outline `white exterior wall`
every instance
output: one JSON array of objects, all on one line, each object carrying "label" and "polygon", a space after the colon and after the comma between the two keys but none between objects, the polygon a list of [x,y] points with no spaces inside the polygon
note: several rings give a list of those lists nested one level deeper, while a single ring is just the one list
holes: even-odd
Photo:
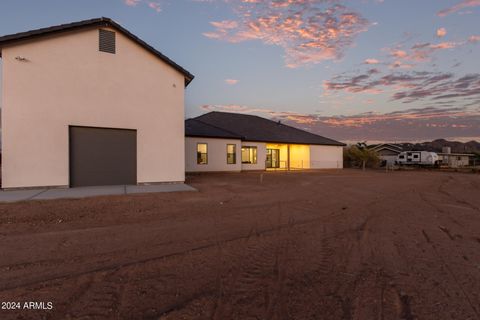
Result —
[{"label": "white exterior wall", "polygon": [[311,159],[310,154],[310,145],[304,145],[292,144],[289,146],[290,152],[290,168],[293,169],[310,169],[310,163]]},{"label": "white exterior wall", "polygon": [[[219,139],[213,138],[191,137],[186,137],[185,140],[185,166],[187,172],[203,172],[226,171],[241,171],[242,167],[241,162],[241,141],[234,139]],[[208,147],[207,152],[207,164],[197,164],[197,143],[206,143]],[[236,144],[236,164],[227,164],[227,144]]]},{"label": "white exterior wall", "polygon": [[[2,140],[3,149],[2,178],[4,188],[44,186],[69,186],[69,125],[137,129],[137,183],[184,181],[184,76],[152,54],[115,30],[116,34],[116,55],[98,51],[98,29],[88,29],[44,38],[3,48],[3,83]],[[16,61],[15,56],[25,57],[29,62]]]},{"label": "white exterior wall", "polygon": [[328,146],[314,145],[310,145],[310,165],[311,169],[324,169],[343,168],[343,147],[339,146]]},{"label": "white exterior wall", "polygon": [[242,164],[240,169],[246,171],[251,170],[265,170],[266,154],[266,143],[258,142],[254,142],[242,141],[241,145],[244,146],[248,146],[257,147],[257,163],[255,164]]},{"label": "white exterior wall", "polygon": [[[256,170],[265,170],[266,153],[267,143],[242,141],[233,139],[203,138],[201,137],[186,137],[185,152],[186,157],[185,162],[187,172],[243,171]],[[299,156],[302,157],[309,154],[309,160],[305,160],[303,169],[338,169],[343,168],[343,147],[339,146],[295,145],[291,145],[291,148],[301,148]],[[241,164],[241,146],[250,146],[257,147],[257,164]],[[197,143],[206,143],[208,146],[208,163],[203,165],[197,164]],[[227,144],[236,144],[236,164],[229,165],[226,161],[227,153]],[[287,145],[267,144],[270,148],[284,149],[284,160],[286,160]],[[280,159],[282,162],[282,150]],[[308,147],[308,151],[303,149]],[[285,169],[285,166],[281,167]]]}]

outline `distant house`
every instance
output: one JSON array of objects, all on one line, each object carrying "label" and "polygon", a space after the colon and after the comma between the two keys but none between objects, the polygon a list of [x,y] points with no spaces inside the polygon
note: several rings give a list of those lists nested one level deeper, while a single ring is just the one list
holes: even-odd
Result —
[{"label": "distant house", "polygon": [[455,168],[469,166],[470,164],[470,159],[472,159],[476,156],[474,154],[470,154],[450,153],[449,154],[443,153],[438,153],[439,159],[441,162],[441,164],[446,165],[450,167]]},{"label": "distant house", "polygon": [[264,170],[270,170],[281,169],[285,170],[308,169],[338,169],[343,167],[343,143],[311,133],[277,122],[251,115],[221,112],[211,112],[195,118],[186,120],[185,124],[186,136],[185,151],[187,172],[229,171]]},{"label": "distant house", "polygon": [[470,165],[470,160],[474,158],[475,156],[474,154],[462,153],[451,153],[451,148],[449,147],[443,147],[442,149],[442,153],[438,153],[439,159],[441,162],[441,164],[452,168],[456,168],[468,166]]},{"label": "distant house", "polygon": [[381,160],[385,161],[386,165],[394,165],[398,155],[399,154],[404,150],[401,146],[395,144],[391,144],[385,143],[383,144],[373,145],[369,146],[370,149],[376,152]]}]

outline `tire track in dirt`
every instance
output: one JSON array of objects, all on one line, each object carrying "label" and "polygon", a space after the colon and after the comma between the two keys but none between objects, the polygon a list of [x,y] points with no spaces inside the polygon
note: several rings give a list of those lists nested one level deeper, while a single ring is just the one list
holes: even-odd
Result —
[{"label": "tire track in dirt", "polygon": [[52,319],[57,319],[59,320],[66,319],[68,311],[75,305],[79,299],[85,295],[85,293],[89,291],[93,283],[94,279],[94,275],[89,275],[83,279],[79,279],[76,281],[77,289],[67,298],[65,302],[55,308],[55,313],[52,317]]},{"label": "tire track in dirt", "polygon": [[[271,266],[273,260],[273,273],[278,275],[277,281],[282,282],[285,278],[280,267],[281,266],[279,254],[285,246],[279,246],[273,243],[278,243],[278,239],[274,239],[272,243],[268,243],[264,246],[257,247],[254,243],[250,250],[254,252],[250,252],[245,256],[250,257],[255,257],[255,252],[259,251],[257,256],[260,256],[253,261],[259,263],[258,267],[251,270],[250,275],[250,280],[256,275],[255,270],[261,270],[263,265],[261,257],[266,258],[263,260]],[[109,300],[112,304],[114,300],[113,292],[108,290],[108,285],[96,285],[98,287],[90,288],[89,293],[85,294],[87,296],[93,296],[95,301],[101,302],[97,309],[102,310],[106,308],[109,310],[114,308],[107,308]],[[273,295],[273,298],[270,297],[270,290],[265,300],[268,301],[266,311],[267,316],[273,316],[273,311],[276,305],[285,305],[277,302],[278,297],[282,297],[282,294]],[[292,217],[288,223],[286,228],[282,225],[273,229],[278,233],[282,231],[289,230],[296,226],[300,225],[304,226],[312,220],[297,223]],[[326,248],[326,258],[323,258],[323,267],[327,269],[329,260],[333,254],[333,249],[328,245],[329,239],[322,239],[323,243]],[[169,310],[176,310],[182,307],[193,299],[197,299],[205,294],[201,294],[190,299],[186,299],[184,303],[180,303],[164,309],[165,312],[169,312]],[[246,237],[247,242],[254,232],[259,237],[271,236],[272,234],[267,234],[252,229]],[[94,274],[95,283],[109,282],[108,279],[98,278],[98,275]],[[81,316],[99,316],[104,313],[100,310],[99,313],[87,314],[78,314]],[[264,253],[278,252],[274,255],[270,255]],[[102,303],[107,305],[102,308]],[[88,301],[88,297],[82,300]],[[279,290],[273,289],[274,293]],[[282,287],[282,284],[276,287]],[[94,309],[96,308],[94,304]]]},{"label": "tire track in dirt", "polygon": [[[318,235],[310,235],[311,246],[316,250],[309,255],[313,260],[309,263],[314,263],[314,269],[302,275],[297,281],[300,283],[300,292],[297,293],[303,296],[305,288],[311,288],[308,295],[314,295],[308,299],[314,302],[309,313],[304,310],[297,310],[297,312],[303,313],[307,312],[306,318],[321,314],[327,319],[332,318],[352,319],[353,309],[351,295],[347,293],[352,287],[352,279],[356,278],[358,274],[352,274],[347,271],[344,263],[348,263],[348,259],[353,246],[345,248],[345,244],[340,241],[343,239],[350,238],[351,234],[356,236],[351,239],[356,239],[358,229],[362,229],[363,221],[355,227],[345,226],[341,226],[334,224],[324,224]],[[318,210],[318,207],[306,205],[299,210],[306,211],[311,211]],[[343,252],[347,249],[347,253],[343,257],[347,260],[341,260],[342,257],[338,256],[338,252]],[[331,214],[338,217],[338,214],[343,214],[345,210],[340,210]],[[347,245],[351,244],[350,240]]]},{"label": "tire track in dirt", "polygon": [[[345,210],[339,209],[327,215],[321,226],[304,225],[300,228],[291,228],[288,239],[293,239],[288,247],[289,252],[287,256],[290,260],[286,263],[289,267],[285,280],[281,282],[288,290],[278,296],[282,299],[276,305],[284,307],[286,311],[277,310],[276,318],[299,319],[317,317],[321,314],[326,315],[338,314],[340,309],[345,310],[344,314],[348,313],[348,305],[342,301],[338,302],[337,297],[333,297],[330,283],[332,279],[344,276],[332,274],[335,254],[335,236],[329,232],[329,227],[332,223],[331,219]],[[310,215],[318,215],[319,202],[308,200],[286,207],[285,211],[291,215],[290,224],[295,225],[294,217],[304,212]],[[300,307],[306,299],[310,302],[308,308]],[[308,261],[307,266],[299,261]]]},{"label": "tire track in dirt", "polygon": [[[216,247],[211,249],[211,253],[219,263],[215,268],[215,276],[211,282],[213,288],[210,292],[196,296],[194,300],[190,300],[185,304],[164,310],[161,319],[174,319],[188,317],[199,313],[194,308],[200,301],[209,300],[211,310],[204,315],[211,319],[229,319],[233,318],[244,319],[246,314],[254,315],[259,314],[268,314],[268,306],[272,306],[275,299],[270,296],[270,292],[275,283],[276,275],[282,274],[280,262],[276,263],[277,254],[281,248],[282,241],[286,228],[277,228],[277,231],[269,234],[260,234],[256,222],[250,229],[246,238],[234,243],[223,243],[218,237]],[[263,307],[254,312],[247,307],[252,304],[250,300]],[[281,211],[270,207],[269,211],[277,213]],[[278,223],[281,223],[281,214],[279,214]]]},{"label": "tire track in dirt", "polygon": [[[475,305],[472,301],[472,299],[463,286],[457,277],[455,273],[442,255],[439,253],[437,248],[434,242],[430,241],[428,242],[436,256],[438,260],[446,269],[450,275],[454,282],[460,290],[465,299],[465,300],[470,307],[473,312],[476,316],[476,317],[480,319],[480,314]],[[423,230],[424,235],[427,239],[431,239],[425,231],[424,232]]]},{"label": "tire track in dirt", "polygon": [[[441,294],[443,299],[449,300],[451,296],[450,288],[448,288],[448,282],[442,281],[431,274],[424,274],[426,269],[438,276],[436,272],[432,271],[429,265],[439,265],[444,267],[439,270],[446,270],[452,281],[453,285],[457,287],[467,303],[466,312],[469,308],[478,318],[478,312],[475,308],[471,298],[453,271],[450,264],[440,253],[434,240],[429,233],[429,230],[435,230],[435,224],[439,230],[450,240],[463,239],[462,235],[452,233],[447,227],[440,225],[439,219],[448,219],[459,227],[464,228],[463,224],[451,217],[450,212],[430,199],[426,193],[422,192],[415,193],[420,200],[428,206],[434,209],[437,215],[431,215],[432,220],[427,224],[434,227],[428,230],[423,228],[418,230],[424,239],[427,246],[432,248],[433,258],[417,259],[408,262],[408,265],[411,270],[410,274],[423,279],[419,280],[425,282],[424,287],[430,287],[429,291],[429,295],[435,295],[431,292],[438,292],[435,294]],[[400,291],[400,297],[405,311],[401,314],[413,314],[410,305],[413,298]],[[446,179],[442,179],[437,188],[439,193],[448,196],[439,190],[454,179],[451,176]],[[434,305],[429,305],[430,313],[435,313],[438,317],[442,317],[442,312]],[[408,261],[407,248],[397,250],[401,257]],[[428,299],[430,297],[425,297],[425,292],[421,292],[413,287],[417,297]],[[453,197],[447,197],[451,200],[456,201]],[[408,301],[409,305],[406,305]]]},{"label": "tire track in dirt", "polygon": [[[459,288],[467,303],[478,318],[480,318],[479,312],[476,308],[470,296],[466,291],[449,264],[439,252],[436,245],[426,231],[422,230],[423,235],[432,249],[437,260],[443,265],[450,275],[457,287]],[[465,205],[471,209],[480,212],[479,208],[467,202],[457,198],[444,190],[447,184],[454,181],[453,176],[448,176],[448,178],[441,181],[437,188],[437,191],[451,200],[456,203]],[[423,193],[419,193],[420,199],[451,220],[456,224],[462,227],[464,227],[450,216],[449,212],[445,210],[429,199]],[[439,225],[438,227],[449,239],[453,241],[457,238],[463,238],[463,235],[453,234],[447,227]],[[445,292],[446,296],[449,296],[448,292]]]},{"label": "tire track in dirt", "polygon": [[[444,299],[449,300],[450,294],[442,283],[436,281],[435,276],[438,271],[430,271],[435,275],[425,274],[425,264],[429,263],[431,264],[438,265],[438,259],[424,259],[420,260],[410,256],[409,254],[409,250],[402,241],[399,243],[395,243],[399,257],[406,262],[405,265],[408,268],[397,274],[400,282],[405,282],[401,279],[415,277],[415,281],[424,283],[422,291],[416,286],[409,286],[408,290],[411,295],[407,295],[403,290],[398,291],[401,301],[403,315],[408,314],[413,315],[412,308],[413,298],[420,299],[416,304],[424,307],[424,313],[429,296],[433,296],[438,297],[439,293]],[[422,315],[436,316],[432,319],[440,319],[445,315],[442,311],[435,308],[432,309],[432,305],[430,303],[428,313]],[[421,234],[428,245],[433,241],[425,229],[421,229]],[[429,288],[427,289],[428,294],[425,293],[425,288]]]},{"label": "tire track in dirt", "polygon": [[118,311],[121,307],[121,297],[127,279],[122,279],[117,271],[111,271],[113,272],[102,273],[98,273],[93,276],[90,284],[82,294],[76,298],[68,309],[69,311],[65,314],[64,318],[69,319],[73,318],[78,320],[114,318],[118,316],[119,312]]},{"label": "tire track in dirt", "polygon": [[344,258],[333,272],[333,274],[343,273],[350,276],[341,281],[337,288],[335,293],[343,307],[344,311],[342,319],[394,319],[399,318],[403,311],[400,296],[385,268],[383,253],[378,250],[370,230],[370,225],[377,219],[382,217],[382,209],[373,209],[387,199],[377,199],[366,204],[366,211],[355,227],[349,228],[347,233],[341,230],[336,232],[337,235],[347,239],[350,246],[346,249],[340,250],[345,252]]},{"label": "tire track in dirt", "polygon": [[[241,257],[241,266],[237,269],[234,277],[223,279],[219,275],[219,292],[212,315],[212,319],[217,320],[234,318],[259,317],[267,320],[276,318],[286,312],[278,312],[278,308],[283,309],[284,305],[281,301],[283,297],[283,290],[286,272],[283,266],[291,245],[290,230],[294,225],[294,221],[290,219],[287,228],[278,229],[275,233],[267,236],[256,233],[254,237],[246,239],[243,250],[239,253]],[[281,221],[282,212],[281,205],[278,203],[278,222]],[[256,305],[255,313],[249,308],[241,307],[246,306]],[[238,253],[235,257],[225,257],[230,260],[238,258]],[[250,234],[254,234],[253,228]]]},{"label": "tire track in dirt", "polygon": [[[365,246],[371,248],[371,258],[368,262],[374,262],[374,266],[372,271],[372,266],[369,267],[371,279],[374,287],[369,289],[373,291],[373,299],[377,302],[378,308],[376,312],[376,317],[381,320],[390,319],[404,319],[411,320],[407,315],[411,312],[406,312],[407,316],[403,315],[405,307],[401,302],[402,293],[398,291],[395,284],[393,275],[388,272],[393,272],[387,268],[387,262],[384,254],[385,248],[377,246],[375,242],[382,241],[385,237],[384,230],[370,225],[377,220],[382,219],[386,212],[382,209],[381,205],[385,205],[385,199],[379,199],[376,201],[371,202],[370,206],[367,206],[368,215],[363,226],[364,234],[360,239],[365,243]],[[395,247],[393,241],[391,246]],[[361,291],[359,295],[364,295]],[[362,317],[357,318],[362,320]],[[377,207],[376,211],[373,210]],[[371,232],[375,230],[377,232]],[[392,253],[388,250],[391,255]],[[386,200],[390,201],[391,199]]]},{"label": "tire track in dirt", "polygon": [[468,202],[453,195],[447,191],[445,189],[448,184],[452,182],[454,182],[454,178],[450,175],[447,179],[443,180],[441,184],[437,187],[438,192],[453,200],[455,203],[467,206],[469,208],[480,213],[480,209],[479,207]]},{"label": "tire track in dirt", "polygon": [[[356,275],[345,272],[342,268],[338,269],[336,258],[336,250],[338,246],[336,243],[336,236],[324,236],[320,241],[319,256],[320,260],[314,271],[310,273],[304,274],[305,282],[304,286],[308,287],[312,284],[317,284],[313,286],[313,292],[315,296],[314,301],[318,301],[317,309],[327,311],[327,313],[335,314],[340,310],[341,318],[347,320],[352,319],[353,308],[351,299],[349,295],[345,294],[347,285]],[[324,229],[324,233],[328,232]]]},{"label": "tire track in dirt", "polygon": [[[336,269],[336,260],[339,250],[338,239],[351,232],[350,228],[338,228],[332,221],[347,214],[347,207],[343,205],[339,209],[332,211],[324,222],[322,228],[312,235],[310,235],[311,239],[317,245],[309,244],[315,248],[314,255],[309,263],[314,264],[314,269],[307,273],[303,272],[302,277],[294,280],[304,284],[302,287],[311,288],[310,295],[313,294],[315,299],[308,297],[312,302],[310,316],[321,314],[325,315],[328,314],[332,315],[336,314],[340,311],[342,319],[351,319],[352,306],[350,298],[346,296],[341,288],[349,279],[351,275]],[[322,204],[319,202],[308,200],[301,203],[297,203],[291,210],[314,215],[317,215]],[[301,247],[296,250],[300,253]]]},{"label": "tire track in dirt", "polygon": [[[26,287],[50,281],[59,280],[65,280],[75,278],[93,273],[106,272],[114,270],[158,260],[186,255],[192,252],[209,249],[218,245],[218,241],[213,241],[201,246],[195,246],[186,250],[176,251],[169,253],[156,256],[148,257],[131,261],[116,263],[87,270],[69,272],[68,274],[53,275],[53,276],[38,280],[28,281],[18,284],[6,285],[0,288],[0,292]],[[283,223],[267,228],[257,228],[253,231],[258,235],[269,235],[287,228],[298,227],[314,224],[321,223],[332,218],[329,216],[318,216],[314,218],[301,219],[292,223]],[[247,234],[221,240],[222,245],[223,244],[247,239],[252,235],[249,233]],[[102,254],[103,257],[106,254]]]},{"label": "tire track in dirt", "polygon": [[446,209],[430,199],[428,197],[424,192],[419,192],[418,195],[421,201],[422,201],[432,208],[438,213],[442,215],[442,217],[444,217],[449,220],[453,223],[460,227],[465,227],[458,220],[452,217]]}]

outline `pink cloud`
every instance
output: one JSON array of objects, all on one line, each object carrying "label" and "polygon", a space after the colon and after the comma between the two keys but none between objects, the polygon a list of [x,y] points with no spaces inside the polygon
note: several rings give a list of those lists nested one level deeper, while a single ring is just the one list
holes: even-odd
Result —
[{"label": "pink cloud", "polygon": [[471,43],[475,43],[480,41],[480,35],[473,35],[469,37],[468,41]]},{"label": "pink cloud", "polygon": [[369,58],[365,60],[364,63],[367,64],[378,64],[381,62],[378,60],[373,58]]},{"label": "pink cloud", "polygon": [[394,67],[406,66],[409,67],[416,63],[427,62],[431,60],[433,54],[439,50],[452,49],[466,45],[470,41],[466,40],[466,41],[455,42],[425,43],[418,43],[414,45],[407,49],[398,47],[385,49],[394,60],[394,62],[389,66]]},{"label": "pink cloud", "polygon": [[142,0],[124,0],[124,3],[129,6],[134,6],[138,5],[141,1]]},{"label": "pink cloud", "polygon": [[331,0],[277,0],[269,2],[254,0],[223,0],[233,6],[238,18],[234,20],[214,21],[210,23],[216,30],[203,33],[205,37],[236,43],[251,40],[257,40],[269,45],[275,45],[283,48],[285,53],[285,63],[287,67],[294,68],[303,65],[320,63],[325,60],[340,59],[348,47],[352,45],[355,38],[358,34],[367,30],[368,21],[359,14]]},{"label": "pink cloud", "polygon": [[144,0],[124,0],[124,3],[128,6],[134,7],[142,3],[146,4],[148,7],[156,11],[157,12],[161,12],[161,4],[159,0],[158,1]]},{"label": "pink cloud", "polygon": [[446,36],[447,32],[445,28],[440,28],[438,29],[437,29],[436,33],[437,37],[441,37],[439,38]]},{"label": "pink cloud", "polygon": [[149,1],[148,4],[149,7],[154,10],[158,12],[161,12],[161,7],[159,2]]},{"label": "pink cloud", "polygon": [[229,85],[234,85],[238,83],[240,81],[236,79],[226,79],[225,82],[226,83]]},{"label": "pink cloud", "polygon": [[429,46],[432,49],[449,49],[454,48],[458,45],[456,43],[450,42],[441,42],[443,43],[433,44]]},{"label": "pink cloud", "polygon": [[399,58],[403,58],[407,57],[407,52],[402,50],[393,50],[391,53],[392,56]]},{"label": "pink cloud", "polygon": [[215,22],[210,22],[211,25],[218,29],[234,29],[238,27],[238,23],[236,21],[228,20],[223,20],[225,21]]},{"label": "pink cloud", "polygon": [[471,7],[475,7],[480,6],[480,0],[463,0],[455,5],[448,8],[442,10],[437,13],[438,16],[443,17],[458,11],[465,8]]}]

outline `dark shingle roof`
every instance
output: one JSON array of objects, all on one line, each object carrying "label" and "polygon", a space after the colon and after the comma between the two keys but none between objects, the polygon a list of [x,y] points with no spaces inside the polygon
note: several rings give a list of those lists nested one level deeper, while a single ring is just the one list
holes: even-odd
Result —
[{"label": "dark shingle roof", "polygon": [[192,74],[182,67],[142,40],[120,25],[109,18],[102,17],[93,19],[70,23],[18,33],[0,37],[0,58],[1,56],[1,49],[5,46],[16,42],[38,38],[47,35],[55,34],[92,27],[111,27],[119,31],[127,37],[155,55],[159,58],[184,75],[185,79],[185,87],[195,78]]},{"label": "dark shingle roof", "polygon": [[222,129],[208,124],[198,120],[194,119],[187,119],[185,122],[185,132],[186,136],[206,137],[217,138],[224,138],[241,139],[241,136],[231,132]]},{"label": "dark shingle roof", "polygon": [[200,130],[191,129],[186,131],[187,136],[219,137],[216,130],[220,130],[235,135],[245,141],[268,142],[302,144],[344,146],[345,144],[334,140],[311,133],[277,122],[253,115],[221,112],[211,112],[187,121],[194,120],[213,127],[215,130],[204,127]]}]

